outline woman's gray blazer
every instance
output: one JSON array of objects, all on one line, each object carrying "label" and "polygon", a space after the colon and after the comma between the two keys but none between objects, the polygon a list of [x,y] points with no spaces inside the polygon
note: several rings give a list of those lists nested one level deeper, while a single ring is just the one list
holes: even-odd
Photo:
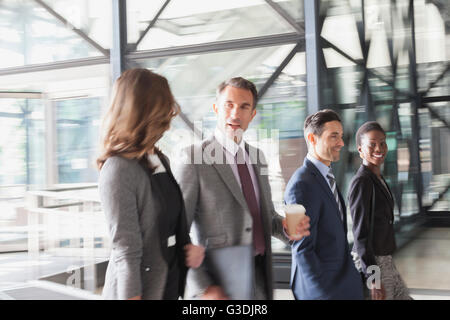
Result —
[{"label": "woman's gray blazer", "polygon": [[[159,218],[164,214],[164,196],[152,188],[149,176],[151,173],[147,165],[135,159],[127,159],[117,155],[106,160],[100,172],[99,181],[99,193],[108,226],[112,248],[104,285],[103,294],[104,299],[126,299],[136,296],[142,296],[142,299],[162,299],[165,289],[168,270],[168,264],[165,258],[167,247],[167,239],[160,237],[160,230],[164,230]],[[181,270],[180,290],[184,290],[187,269],[184,264],[184,255],[182,247],[190,241],[187,230],[184,206],[177,228],[176,240],[179,251],[180,270]],[[170,169],[167,158],[160,156],[162,162],[170,176],[173,178]]]}]

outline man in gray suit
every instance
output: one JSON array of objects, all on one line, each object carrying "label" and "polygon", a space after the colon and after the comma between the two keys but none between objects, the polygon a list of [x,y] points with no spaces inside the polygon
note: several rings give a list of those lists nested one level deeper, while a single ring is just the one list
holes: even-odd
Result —
[{"label": "man in gray suit", "polygon": [[[244,142],[242,136],[256,114],[256,102],[257,92],[254,83],[239,77],[224,82],[218,87],[216,101],[212,108],[217,116],[217,125],[214,135],[184,150],[184,154],[189,161],[178,166],[174,172],[182,191],[185,202],[188,227],[192,224],[193,240],[209,249],[241,245],[253,245],[255,266],[254,274],[253,293],[255,299],[273,299],[271,235],[275,236],[286,243],[290,240],[299,240],[309,234],[309,218],[305,217],[297,227],[297,236],[289,236],[285,230],[285,219],[276,213],[273,206],[267,172],[267,164],[261,151]],[[185,297],[189,298],[212,299],[228,299],[222,289],[211,277],[203,265],[199,268],[188,272]]]}]

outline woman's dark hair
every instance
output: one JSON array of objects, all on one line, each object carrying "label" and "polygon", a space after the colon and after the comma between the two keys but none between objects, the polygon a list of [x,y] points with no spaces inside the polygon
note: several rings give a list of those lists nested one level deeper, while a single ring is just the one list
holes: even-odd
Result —
[{"label": "woman's dark hair", "polygon": [[382,132],[386,137],[386,134],[384,130],[378,122],[374,121],[370,121],[363,124],[358,130],[356,134],[356,144],[357,146],[361,146],[361,140],[363,135],[371,131],[377,131]]}]

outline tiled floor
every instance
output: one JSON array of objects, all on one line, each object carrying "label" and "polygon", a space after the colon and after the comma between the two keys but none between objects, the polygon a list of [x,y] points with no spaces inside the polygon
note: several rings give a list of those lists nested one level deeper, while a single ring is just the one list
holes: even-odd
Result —
[{"label": "tiled floor", "polygon": [[[423,300],[432,299],[436,300],[441,299],[450,300],[450,228],[429,228],[418,234],[414,235],[414,239],[396,253],[394,259],[399,271],[410,290],[413,298]],[[38,259],[29,257],[26,253],[9,253],[0,255],[0,292],[8,288],[12,288],[31,280],[35,280],[47,275],[63,272],[74,266],[80,266],[91,262],[75,257],[54,257],[41,253]],[[275,290],[275,300],[292,300],[293,296],[290,290]],[[97,262],[104,261],[101,257]]]},{"label": "tiled floor", "polygon": [[29,281],[36,280],[51,275],[72,270],[72,269],[76,269],[84,265],[89,265],[103,261],[104,261],[104,258],[87,259],[82,257],[61,256],[57,257],[42,252],[38,257],[34,257],[30,256],[26,253],[20,252],[22,253],[10,253],[0,254],[0,290],[21,285]]},{"label": "tiled floor", "polygon": [[394,257],[397,268],[404,279],[409,288],[426,289],[450,290],[450,228],[430,228],[425,230],[420,234],[416,236],[414,240],[396,253]]},{"label": "tiled floor", "polygon": [[[412,297],[417,300],[450,300],[450,228],[428,228],[415,235],[413,240],[395,253],[394,260],[396,265],[405,282],[410,290]],[[275,300],[292,300],[293,296],[290,290],[275,290]]]}]

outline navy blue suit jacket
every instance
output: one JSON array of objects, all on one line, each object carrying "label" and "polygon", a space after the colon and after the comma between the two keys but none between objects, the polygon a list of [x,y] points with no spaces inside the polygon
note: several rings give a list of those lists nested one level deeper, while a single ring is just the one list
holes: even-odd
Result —
[{"label": "navy blue suit jacket", "polygon": [[[341,219],[339,209],[328,183],[320,172],[312,162],[305,158],[303,166],[296,170],[288,183],[285,193],[285,204],[301,204],[306,208],[306,213],[310,218],[310,236],[306,237],[301,240],[292,243],[291,287],[295,298],[302,300],[331,299],[363,299],[363,290],[361,277],[354,265],[347,240],[347,232],[346,217],[344,213],[344,220]],[[345,213],[345,204],[341,194],[339,193],[340,200]]]}]

